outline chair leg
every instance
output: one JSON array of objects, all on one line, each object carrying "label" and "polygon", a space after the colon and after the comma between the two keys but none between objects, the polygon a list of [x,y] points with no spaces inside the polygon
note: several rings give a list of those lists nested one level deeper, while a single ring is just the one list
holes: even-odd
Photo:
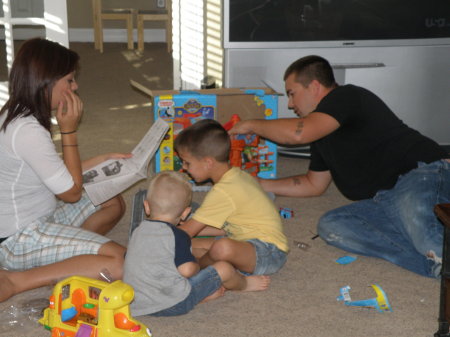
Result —
[{"label": "chair leg", "polygon": [[138,44],[138,50],[142,52],[143,50],[144,52],[144,21],[142,17],[138,15],[137,20],[137,26]]},{"label": "chair leg", "polygon": [[95,49],[100,49],[99,36],[99,22],[100,20],[99,16],[99,12],[100,8],[99,9],[99,4],[98,0],[92,0],[93,18],[94,38],[94,45]]},{"label": "chair leg", "polygon": [[101,17],[98,23],[98,42],[99,48],[100,53],[103,53],[103,27]]},{"label": "chair leg", "polygon": [[130,50],[134,49],[133,30],[133,18],[131,14],[127,19],[127,31],[128,45],[128,49]]},{"label": "chair leg", "polygon": [[172,24],[171,20],[167,20],[166,23],[166,37],[167,49],[168,53],[171,53],[172,51]]}]

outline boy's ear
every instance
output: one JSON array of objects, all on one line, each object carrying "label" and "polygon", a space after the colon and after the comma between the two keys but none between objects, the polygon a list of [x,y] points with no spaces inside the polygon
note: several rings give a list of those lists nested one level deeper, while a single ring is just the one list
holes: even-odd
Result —
[{"label": "boy's ear", "polygon": [[206,156],[208,157],[204,157],[204,160],[208,167],[208,168],[212,168],[215,161],[213,157]]},{"label": "boy's ear", "polygon": [[150,210],[151,212],[150,206],[147,200],[144,200],[143,203],[145,214],[148,216],[150,216]]},{"label": "boy's ear", "polygon": [[180,218],[182,222],[187,220],[187,218],[191,212],[192,211],[192,207],[187,207],[182,213]]}]

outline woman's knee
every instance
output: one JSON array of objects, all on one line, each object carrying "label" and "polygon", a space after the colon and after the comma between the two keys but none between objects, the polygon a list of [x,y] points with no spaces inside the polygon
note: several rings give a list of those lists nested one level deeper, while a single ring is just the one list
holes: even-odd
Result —
[{"label": "woman's knee", "polygon": [[98,251],[98,255],[102,255],[112,257],[122,261],[123,262],[125,256],[126,250],[126,248],[118,243],[113,241],[110,241],[103,244]]},{"label": "woman's knee", "polygon": [[104,267],[111,275],[115,279],[121,279],[123,275],[123,268],[126,250],[126,248],[119,244],[113,241],[109,241],[101,246],[98,252],[99,255],[105,256],[109,258],[108,265]]},{"label": "woman's knee", "polygon": [[122,218],[125,213],[126,209],[126,204],[122,196],[121,195],[117,195],[117,196],[109,200],[102,204],[102,209],[108,209],[108,210],[112,215],[113,216],[118,219],[118,220]]}]

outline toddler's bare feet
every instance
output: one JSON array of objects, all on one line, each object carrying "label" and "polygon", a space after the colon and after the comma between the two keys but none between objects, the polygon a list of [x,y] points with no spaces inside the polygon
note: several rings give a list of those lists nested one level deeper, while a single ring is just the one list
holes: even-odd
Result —
[{"label": "toddler's bare feet", "polygon": [[224,294],[226,290],[222,285],[219,289],[212,294],[203,299],[200,303],[204,303],[218,298],[224,296]]},{"label": "toddler's bare feet", "polygon": [[269,276],[263,275],[250,275],[252,276],[247,276],[245,277],[246,281],[246,285],[244,289],[241,290],[243,291],[262,291],[268,289],[270,282],[271,281]]},{"label": "toddler's bare feet", "polygon": [[0,270],[0,302],[6,301],[8,299],[14,295],[15,295],[14,286],[12,282],[9,277],[10,272],[5,270]]}]

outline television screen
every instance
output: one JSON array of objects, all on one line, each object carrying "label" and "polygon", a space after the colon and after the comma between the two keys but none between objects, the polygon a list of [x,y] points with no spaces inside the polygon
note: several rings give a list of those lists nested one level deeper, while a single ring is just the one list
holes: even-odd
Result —
[{"label": "television screen", "polygon": [[433,39],[432,44],[444,44],[450,42],[450,0],[445,0],[225,0],[225,47],[244,47],[250,44],[259,43],[258,47],[265,47],[264,43],[335,41],[344,46],[367,40],[378,41],[400,40]]}]

